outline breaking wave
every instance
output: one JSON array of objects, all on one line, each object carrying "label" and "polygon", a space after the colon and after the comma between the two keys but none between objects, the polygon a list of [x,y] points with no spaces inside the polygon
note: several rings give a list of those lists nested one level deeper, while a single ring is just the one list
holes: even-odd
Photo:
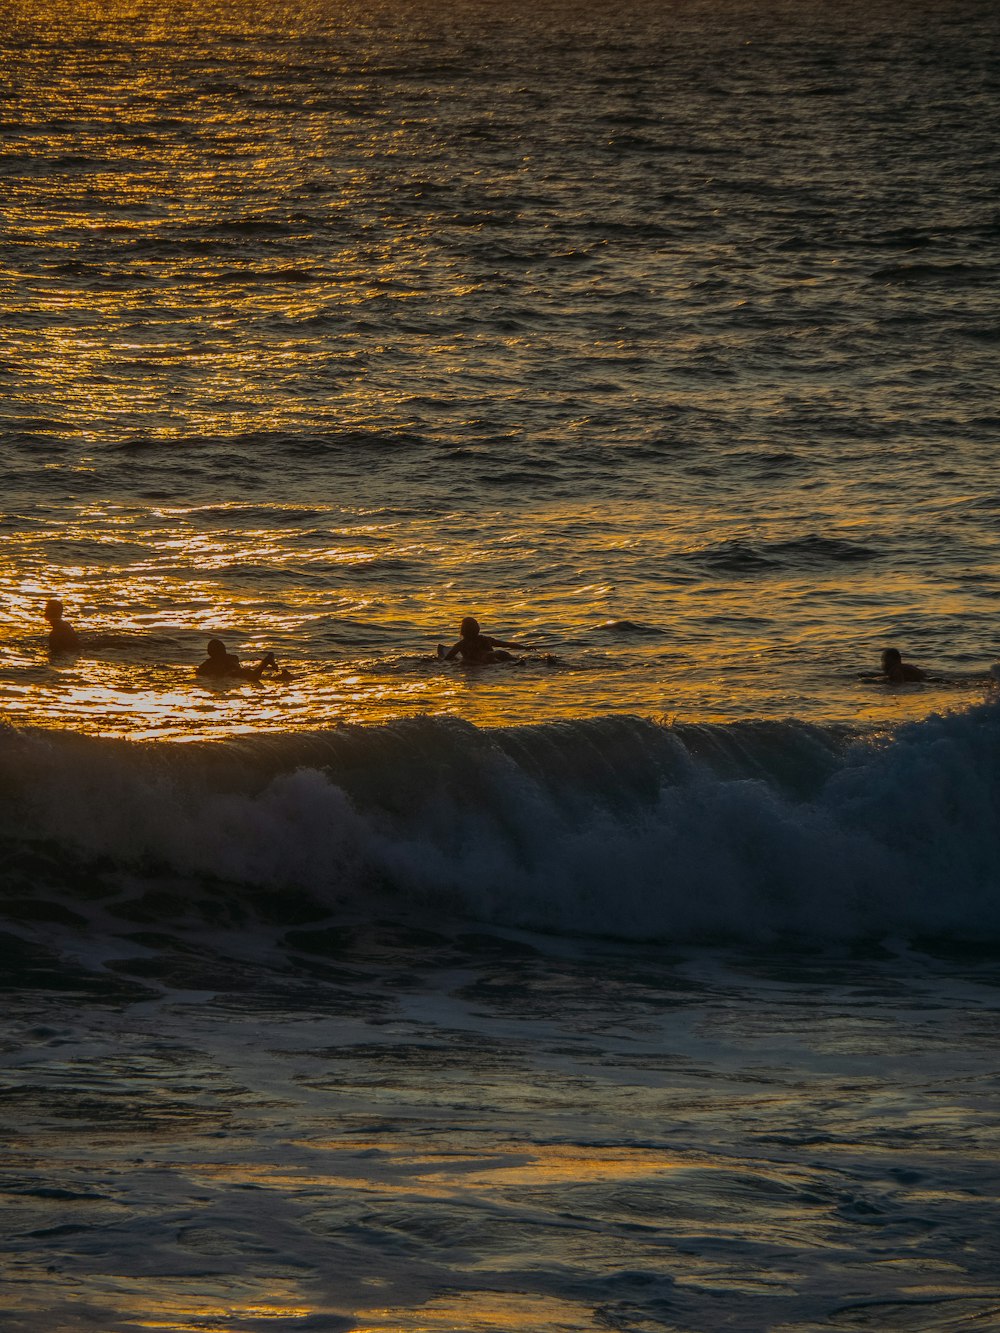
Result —
[{"label": "breaking wave", "polygon": [[1000,938],[1000,706],[989,703],[867,737],[795,722],[673,726],[622,716],[487,731],[449,718],[192,744],[140,743],[8,728],[0,732],[0,842],[5,860],[3,912],[19,928],[33,916],[89,919],[96,901],[106,917],[141,884],[171,878],[173,911],[190,911],[225,886],[289,902],[289,921],[326,916],[400,911],[432,921],[446,915],[511,927],[633,939],[670,941],[901,938]]}]

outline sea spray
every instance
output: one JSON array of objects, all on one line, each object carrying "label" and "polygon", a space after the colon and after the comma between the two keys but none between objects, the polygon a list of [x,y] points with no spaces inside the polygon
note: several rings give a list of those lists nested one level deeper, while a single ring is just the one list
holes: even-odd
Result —
[{"label": "sea spray", "polygon": [[0,740],[6,845],[45,844],[134,874],[169,875],[311,894],[323,912],[402,910],[432,919],[441,910],[497,924],[643,940],[767,939],[790,936],[819,941],[930,934],[1000,938],[1000,707],[985,705],[901,727],[893,736],[857,738],[795,723],[677,728],[627,716],[484,732],[462,722],[430,719],[293,736],[180,746],[6,730]]}]

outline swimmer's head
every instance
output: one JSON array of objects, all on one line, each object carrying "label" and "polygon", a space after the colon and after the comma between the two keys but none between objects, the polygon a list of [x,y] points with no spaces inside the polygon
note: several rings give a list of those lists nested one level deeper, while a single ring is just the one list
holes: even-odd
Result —
[{"label": "swimmer's head", "polygon": [[460,626],[460,634],[462,638],[472,638],[480,635],[480,626],[477,620],[471,616],[463,619]]},{"label": "swimmer's head", "polygon": [[207,645],[207,651],[209,658],[218,658],[227,656],[227,651],[223,642],[218,639],[211,639]]},{"label": "swimmer's head", "polygon": [[57,599],[51,599],[47,601],[44,610],[44,618],[50,622],[54,622],[62,619],[64,608],[63,603]]},{"label": "swimmer's head", "polygon": [[883,671],[887,671],[891,668],[901,665],[901,655],[899,650],[894,648],[887,648],[882,651],[881,656],[881,662]]}]

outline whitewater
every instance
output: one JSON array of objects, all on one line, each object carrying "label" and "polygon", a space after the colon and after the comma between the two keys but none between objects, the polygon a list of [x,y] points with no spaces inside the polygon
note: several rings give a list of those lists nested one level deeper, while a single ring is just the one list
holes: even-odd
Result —
[{"label": "whitewater", "polygon": [[1000,706],[993,703],[906,726],[877,742],[801,723],[667,726],[629,717],[483,731],[461,721],[422,720],[314,734],[173,747],[9,730],[0,739],[6,834],[14,847],[41,845],[69,861],[184,877],[194,905],[212,882],[311,895],[316,912],[450,914],[510,927],[674,943],[713,940],[826,942],[922,936],[969,941],[996,940],[1000,924],[996,872],[1000,859]]}]

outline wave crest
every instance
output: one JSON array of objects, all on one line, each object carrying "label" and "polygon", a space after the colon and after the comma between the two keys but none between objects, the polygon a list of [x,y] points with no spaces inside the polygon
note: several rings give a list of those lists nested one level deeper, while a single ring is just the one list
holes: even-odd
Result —
[{"label": "wave crest", "polygon": [[390,905],[430,917],[447,912],[507,926],[641,939],[840,940],[885,936],[1000,937],[1000,707],[986,704],[866,739],[797,722],[672,726],[621,716],[488,731],[447,718],[192,745],[145,744],[10,729],[0,736],[0,792],[5,846],[53,847],[106,873],[181,876],[197,896],[211,880],[298,895],[307,890],[321,913],[384,911]]}]

